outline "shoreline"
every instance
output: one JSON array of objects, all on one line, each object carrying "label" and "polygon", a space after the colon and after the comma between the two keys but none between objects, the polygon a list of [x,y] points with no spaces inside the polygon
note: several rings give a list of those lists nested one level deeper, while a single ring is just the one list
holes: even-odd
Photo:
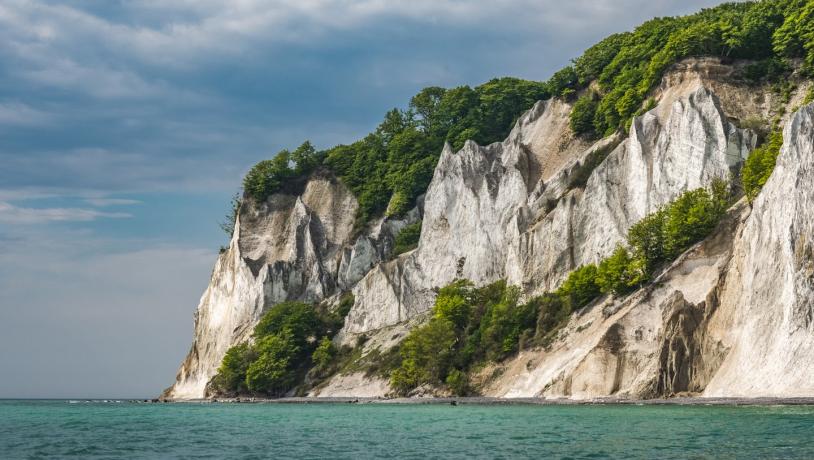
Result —
[{"label": "shoreline", "polygon": [[644,399],[594,398],[577,400],[564,398],[555,399],[537,398],[448,397],[404,398],[324,397],[286,397],[282,398],[224,398],[181,400],[166,400],[161,402],[171,403],[226,404],[401,404],[424,405],[485,405],[492,406],[531,405],[550,406],[571,405],[611,405],[628,406],[632,405],[675,406],[814,406],[814,397],[757,397],[753,398],[731,397],[681,397],[661,399]]}]

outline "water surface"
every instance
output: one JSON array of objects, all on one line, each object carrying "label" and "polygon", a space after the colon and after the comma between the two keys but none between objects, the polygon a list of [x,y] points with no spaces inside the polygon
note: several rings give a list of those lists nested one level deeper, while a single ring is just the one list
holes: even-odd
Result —
[{"label": "water surface", "polygon": [[0,401],[0,457],[5,459],[32,458],[322,458],[341,459],[378,458],[634,458],[646,459],[697,458],[814,458],[814,406],[725,407],[691,406],[529,406],[342,404],[145,404],[121,402]]}]

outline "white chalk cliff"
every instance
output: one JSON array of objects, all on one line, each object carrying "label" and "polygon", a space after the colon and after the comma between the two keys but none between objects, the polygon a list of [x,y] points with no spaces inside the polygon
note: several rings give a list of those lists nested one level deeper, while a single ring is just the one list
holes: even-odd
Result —
[{"label": "white chalk cliff", "polygon": [[[739,86],[727,79],[731,69],[708,60],[677,64],[654,94],[658,105],[633,121],[628,135],[617,134],[590,145],[572,135],[568,127],[569,104],[558,100],[540,102],[522,116],[506,141],[482,147],[469,141],[459,152],[444,148],[422,204],[400,220],[383,219],[354,233],[355,198],[338,180],[323,172],[313,175],[299,196],[276,194],[264,203],[242,206],[230,247],[220,255],[196,314],[194,343],[167,398],[202,398],[227,348],[247,339],[261,314],[283,300],[320,301],[352,290],[356,300],[336,341],[353,344],[362,333],[369,339],[364,346],[384,348],[398,342],[432,307],[435,288],[464,277],[479,285],[505,278],[529,296],[555,288],[573,268],[607,257],[634,223],[683,192],[734,173],[758,140],[751,130],[738,128],[738,119],[765,118],[778,103],[774,95]],[[662,271],[655,282],[623,299],[605,299],[576,313],[549,348],[527,350],[496,366],[504,368],[482,388],[485,395],[509,397],[652,397],[688,393],[715,396],[814,396],[814,108],[805,107],[785,117],[784,145],[772,177],[752,205],[737,203],[715,232]],[[385,381],[357,374],[335,376],[316,396],[378,396],[389,392]],[[389,260],[394,237],[404,225],[424,217],[418,249]],[[605,156],[583,184],[572,183],[581,165],[595,151]]]}]

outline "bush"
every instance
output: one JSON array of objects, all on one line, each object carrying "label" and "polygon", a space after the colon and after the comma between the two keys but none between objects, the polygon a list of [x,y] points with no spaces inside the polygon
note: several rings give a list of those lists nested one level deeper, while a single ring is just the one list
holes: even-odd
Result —
[{"label": "bush", "polygon": [[249,390],[276,396],[282,395],[292,388],[296,381],[296,375],[294,371],[298,363],[297,359],[301,350],[289,333],[264,337],[257,342],[257,357],[249,366],[246,373],[246,383]]},{"label": "bush", "polygon": [[453,394],[457,396],[467,396],[470,392],[468,376],[462,371],[457,369],[453,369],[446,378],[445,383]]},{"label": "bush", "polygon": [[406,393],[422,384],[438,385],[446,378],[453,355],[453,348],[457,339],[453,324],[445,319],[433,318],[429,323],[414,330],[405,338],[400,348],[401,364],[391,375],[391,385],[397,392]]},{"label": "bush", "polygon": [[582,135],[590,133],[594,131],[593,122],[598,104],[594,93],[588,93],[577,100],[573,107],[569,116],[569,123],[573,132],[578,135]]},{"label": "bush", "polygon": [[782,132],[778,130],[771,134],[767,142],[760,147],[755,149],[746,160],[741,172],[741,178],[745,194],[750,202],[755,198],[772,173],[775,166],[777,157],[783,144]]},{"label": "bush", "polygon": [[325,370],[328,369],[336,354],[336,350],[331,340],[327,337],[323,337],[319,343],[319,344],[312,354],[311,359],[317,373],[321,373]]},{"label": "bush", "polygon": [[571,308],[576,309],[581,308],[589,303],[601,293],[600,288],[596,281],[597,277],[597,267],[592,264],[582,266],[571,272],[556,293],[570,302]]},{"label": "bush", "polygon": [[344,318],[343,304],[352,303],[352,297],[344,296],[337,311],[329,312],[322,304],[318,307],[300,302],[284,302],[274,306],[263,316],[255,327],[252,337],[254,345],[242,344],[229,349],[226,354],[213,381],[213,386],[216,390],[227,393],[241,393],[247,391],[273,396],[282,395],[301,382],[310,366],[315,366],[314,374],[321,375],[331,368],[330,364],[336,354],[330,338],[340,328]]},{"label": "bush", "polygon": [[757,84],[765,82],[774,82],[784,77],[791,72],[790,66],[781,59],[774,57],[767,59],[761,60],[746,66],[743,71],[743,77],[752,84]]},{"label": "bush", "polygon": [[315,309],[312,305],[299,302],[283,302],[272,307],[261,319],[255,327],[254,332],[255,337],[263,337],[287,333],[297,345],[301,345],[320,334],[323,325]]},{"label": "bush", "polygon": [[247,390],[246,381],[246,376],[248,367],[256,358],[257,354],[254,348],[246,342],[232,347],[227,351],[218,370],[217,375],[213,382],[216,388],[222,391],[229,392],[233,391],[240,392]]},{"label": "bush", "polygon": [[616,295],[623,295],[628,293],[644,281],[642,272],[637,261],[633,259],[627,249],[619,245],[610,257],[603,260],[597,267],[597,273],[596,282],[602,293],[612,293]]},{"label": "bush", "polygon": [[401,229],[395,239],[393,252],[395,256],[415,249],[418,245],[421,232],[422,220],[415,223],[407,225]]}]

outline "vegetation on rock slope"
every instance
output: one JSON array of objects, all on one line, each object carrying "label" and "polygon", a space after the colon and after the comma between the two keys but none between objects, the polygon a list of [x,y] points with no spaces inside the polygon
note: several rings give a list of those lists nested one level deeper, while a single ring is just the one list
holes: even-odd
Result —
[{"label": "vegetation on rock slope", "polygon": [[[508,78],[496,79],[478,87],[426,88],[413,97],[407,110],[392,109],[375,131],[356,143],[318,152],[309,142],[257,164],[244,178],[245,197],[261,201],[277,191],[294,192],[317,167],[330,169],[354,192],[360,204],[358,225],[383,214],[397,216],[410,209],[428,186],[441,148],[447,142],[458,150],[467,139],[483,144],[503,140],[518,117],[538,100],[556,96],[574,102],[570,123],[572,131],[583,136],[605,135],[627,127],[631,118],[653,106],[647,96],[672,63],[689,56],[715,56],[754,60],[740,76],[750,84],[780,80],[790,72],[792,59],[801,59],[803,76],[814,75],[814,0],[767,0],[760,2],[729,3],[686,17],[654,19],[627,33],[613,35],[594,46],[545,83]],[[397,350],[361,358],[357,350],[336,350],[331,340],[353,301],[344,300],[337,313],[328,313],[323,307],[289,302],[273,307],[255,331],[251,343],[239,344],[227,352],[212,387],[222,393],[283,394],[305,381],[316,382],[352,362],[365,360],[368,367],[390,376],[392,387],[403,394],[421,385],[446,385],[455,394],[471,393],[469,375],[483,363],[502,360],[524,347],[548,344],[572,313],[603,294],[625,295],[649,280],[655,271],[711,232],[730,202],[729,187],[720,180],[710,188],[690,191],[630,228],[626,243],[597,265],[582,266],[572,272],[559,289],[520,304],[518,289],[500,281],[478,289],[464,279],[440,289],[430,322],[412,331]],[[752,200],[771,174],[783,139],[777,130],[746,161],[740,178],[747,197]],[[396,254],[415,248],[421,223],[406,227],[396,240]],[[594,154],[569,188],[580,187],[607,152]],[[788,85],[779,85],[780,90],[788,93]]]},{"label": "vegetation on rock slope", "polygon": [[428,187],[443,144],[447,141],[457,150],[468,140],[484,144],[503,140],[519,116],[539,100],[555,97],[571,100],[581,92],[571,115],[571,128],[579,135],[605,135],[627,127],[631,117],[648,108],[647,95],[673,63],[690,56],[717,56],[727,59],[750,59],[758,62],[747,67],[741,77],[752,83],[780,79],[791,70],[786,60],[802,58],[804,75],[814,74],[814,0],[765,0],[758,2],[726,3],[689,16],[656,18],[629,32],[612,35],[587,50],[569,66],[557,72],[547,82],[534,82],[511,78],[496,79],[475,88],[465,86],[449,89],[434,87],[425,88],[412,98],[406,110],[392,109],[373,133],[354,143],[317,152],[308,141],[293,152],[282,151],[272,159],[258,163],[245,177],[244,190],[247,195],[260,200],[277,191],[286,190],[286,184],[297,184],[316,167],[323,166],[333,171],[354,192],[360,203],[358,221],[360,225],[382,214],[399,215],[414,206],[416,198]]}]

